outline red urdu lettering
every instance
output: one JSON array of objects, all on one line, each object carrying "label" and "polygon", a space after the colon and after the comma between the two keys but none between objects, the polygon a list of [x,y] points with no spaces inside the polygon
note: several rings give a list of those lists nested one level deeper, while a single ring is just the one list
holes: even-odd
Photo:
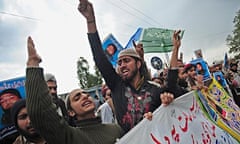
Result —
[{"label": "red urdu lettering", "polygon": [[151,137],[155,144],[161,144],[161,142],[159,142],[155,136],[151,133],[151,135],[150,133]]}]

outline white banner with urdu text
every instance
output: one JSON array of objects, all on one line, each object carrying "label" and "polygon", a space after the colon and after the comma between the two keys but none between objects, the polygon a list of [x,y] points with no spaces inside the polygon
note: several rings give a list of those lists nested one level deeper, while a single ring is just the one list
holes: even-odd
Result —
[{"label": "white banner with urdu text", "polygon": [[178,98],[172,103],[168,107],[161,106],[153,113],[153,117],[152,121],[144,119],[117,142],[117,144],[238,144],[239,142],[235,139],[228,133],[220,128],[207,118],[205,116],[197,102],[196,97],[193,91]]}]

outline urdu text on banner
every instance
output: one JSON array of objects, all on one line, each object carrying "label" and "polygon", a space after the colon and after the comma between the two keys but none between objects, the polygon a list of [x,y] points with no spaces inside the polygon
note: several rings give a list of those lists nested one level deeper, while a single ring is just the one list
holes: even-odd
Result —
[{"label": "urdu text on banner", "polygon": [[118,141],[117,144],[124,144],[128,143],[131,144],[135,143],[142,144],[166,144],[164,143],[173,144],[177,144],[182,143],[189,144],[187,143],[195,144],[199,143],[206,144],[235,144],[240,143],[234,138],[230,134],[219,127],[206,117],[198,103],[198,97],[195,92],[196,91],[192,91],[178,98],[171,104],[165,107],[161,106],[153,113],[153,117],[152,121],[145,119],[143,120]]}]

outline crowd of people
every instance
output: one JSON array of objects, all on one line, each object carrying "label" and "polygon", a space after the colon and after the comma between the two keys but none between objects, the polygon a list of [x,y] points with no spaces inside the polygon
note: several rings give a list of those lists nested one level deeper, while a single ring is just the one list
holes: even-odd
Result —
[{"label": "crowd of people", "polygon": [[[27,49],[28,53],[26,73],[26,81],[25,85],[26,93],[26,99],[19,100],[11,107],[11,119],[19,133],[18,137],[14,140],[14,144],[26,144],[30,143],[39,144],[71,144],[75,143],[92,144],[113,144],[145,118],[152,120],[152,113],[161,105],[168,105],[176,98],[192,90],[200,90],[208,88],[204,80],[203,74],[206,70],[201,70],[197,71],[197,68],[203,68],[201,64],[184,63],[183,60],[178,58],[179,50],[181,45],[180,30],[174,31],[173,38],[173,48],[169,67],[165,67],[163,71],[155,73],[152,75],[144,59],[144,49],[141,43],[134,43],[134,47],[123,50],[119,52],[116,67],[112,65],[103,49],[97,28],[93,5],[86,0],[80,0],[78,9],[81,14],[86,20],[88,33],[87,34],[89,42],[95,63],[104,78],[104,83],[101,90],[105,102],[99,106],[96,105],[93,97],[83,89],[75,88],[67,95],[65,101],[59,98],[57,92],[57,82],[55,76],[48,73],[44,74],[44,70],[40,65],[42,59],[38,54],[31,36],[27,40]],[[226,90],[234,99],[235,103],[240,107],[240,80],[237,63],[231,62],[229,69],[223,69],[222,63],[215,64],[211,67],[207,65],[211,74],[219,70],[223,74],[228,86]],[[2,94],[0,101],[2,107],[4,102],[4,95]]]}]

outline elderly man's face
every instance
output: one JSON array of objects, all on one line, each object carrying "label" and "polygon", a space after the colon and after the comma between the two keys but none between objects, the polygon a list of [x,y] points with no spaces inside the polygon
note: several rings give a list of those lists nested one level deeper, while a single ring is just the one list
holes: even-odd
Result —
[{"label": "elderly man's face", "polygon": [[53,98],[57,97],[57,85],[55,81],[47,81],[47,85],[49,90],[49,92],[53,97]]}]

